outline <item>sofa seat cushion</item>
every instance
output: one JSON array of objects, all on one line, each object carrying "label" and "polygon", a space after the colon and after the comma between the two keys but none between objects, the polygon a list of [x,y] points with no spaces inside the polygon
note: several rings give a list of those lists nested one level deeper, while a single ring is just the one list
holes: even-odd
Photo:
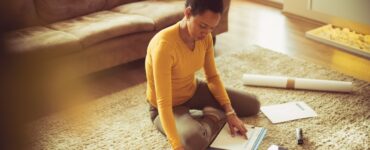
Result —
[{"label": "sofa seat cushion", "polygon": [[60,59],[61,64],[68,69],[75,70],[70,72],[72,76],[82,76],[96,72],[122,64],[130,62],[136,60],[144,58],[146,54],[146,49],[151,38],[158,32],[153,31],[151,32],[145,32],[134,34],[129,35],[107,40],[107,41],[97,44],[86,49]]},{"label": "sofa seat cushion", "polygon": [[185,6],[183,1],[141,1],[139,2],[135,2],[119,6],[112,9],[110,10],[117,12],[128,14],[135,14],[145,16],[151,18],[152,18],[155,23],[155,29],[158,30],[162,29],[171,25],[175,23],[183,17],[183,11]]},{"label": "sofa seat cushion", "polygon": [[83,46],[83,47],[87,47],[105,40],[133,33],[148,31],[154,31],[154,22],[150,18],[142,16],[129,14],[125,14],[108,11],[101,11],[98,12],[72,19],[60,22],[56,22],[47,26],[51,28],[57,30],[66,32],[71,34],[75,36],[79,39]]},{"label": "sofa seat cushion", "polygon": [[5,34],[4,37],[5,48],[11,53],[16,54],[34,54],[49,55],[47,56],[54,55],[52,56],[66,54],[74,51],[82,49],[82,47],[77,38],[70,34],[60,31],[58,31],[44,27],[40,26],[36,26],[13,31]]}]

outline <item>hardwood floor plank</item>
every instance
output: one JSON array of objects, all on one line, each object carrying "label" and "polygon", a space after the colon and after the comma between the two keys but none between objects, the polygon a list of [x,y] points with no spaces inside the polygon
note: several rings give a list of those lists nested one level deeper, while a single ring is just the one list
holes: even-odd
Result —
[{"label": "hardwood floor plank", "polygon": [[216,43],[216,53],[219,55],[237,51],[242,49],[248,45],[254,44],[276,51],[321,65],[325,66],[362,80],[370,81],[370,60],[344,51],[334,47],[311,40],[305,37],[305,32],[323,25],[319,22],[297,17],[298,16],[284,15],[280,9],[267,6],[247,0],[233,0],[231,4],[229,19],[229,31],[217,37],[218,39],[218,43]]}]

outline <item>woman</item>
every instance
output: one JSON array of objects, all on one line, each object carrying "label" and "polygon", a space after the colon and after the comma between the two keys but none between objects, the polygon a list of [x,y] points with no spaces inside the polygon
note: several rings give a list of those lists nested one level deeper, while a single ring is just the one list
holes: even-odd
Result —
[{"label": "woman", "polygon": [[[157,33],[149,43],[145,62],[147,81],[147,97],[150,107],[151,119],[160,132],[166,135],[173,149],[187,149],[192,150],[205,149],[210,143],[212,139],[226,121],[229,125],[231,134],[240,133],[238,134],[245,135],[247,131],[243,123],[238,116],[244,117],[253,115],[259,112],[259,103],[255,96],[229,89],[225,89],[217,72],[214,60],[214,50],[211,32],[218,25],[223,9],[223,5],[222,0],[186,0],[184,14],[184,18],[177,23]],[[206,76],[207,82],[196,80],[194,73],[202,67]],[[189,109],[194,109],[203,110],[203,115],[198,117],[189,112]]]}]

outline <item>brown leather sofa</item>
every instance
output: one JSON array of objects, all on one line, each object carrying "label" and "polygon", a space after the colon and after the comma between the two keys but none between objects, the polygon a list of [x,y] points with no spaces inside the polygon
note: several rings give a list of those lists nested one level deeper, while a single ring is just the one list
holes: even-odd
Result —
[{"label": "brown leather sofa", "polygon": [[[3,35],[5,43],[5,49],[10,56],[40,59],[47,61],[55,61],[65,65],[74,76],[79,76],[89,74],[145,57],[148,42],[158,31],[175,23],[180,20],[183,16],[184,1],[164,0],[148,0],[144,1],[140,0],[12,0],[6,7],[9,17],[3,23],[3,27],[9,30]],[[213,33],[215,35],[225,32],[228,28],[228,12],[230,0],[224,0],[225,10],[220,23]]]}]

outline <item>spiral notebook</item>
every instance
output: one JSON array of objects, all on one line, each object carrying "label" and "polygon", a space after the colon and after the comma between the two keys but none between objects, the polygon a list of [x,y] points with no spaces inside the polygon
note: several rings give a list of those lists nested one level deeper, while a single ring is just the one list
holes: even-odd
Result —
[{"label": "spiral notebook", "polygon": [[265,128],[261,127],[255,127],[248,125],[246,125],[248,131],[247,134],[248,139],[240,135],[237,135],[234,137],[231,136],[229,127],[227,123],[226,123],[220,132],[210,146],[211,149],[222,150],[257,150],[265,135],[267,131]]}]

